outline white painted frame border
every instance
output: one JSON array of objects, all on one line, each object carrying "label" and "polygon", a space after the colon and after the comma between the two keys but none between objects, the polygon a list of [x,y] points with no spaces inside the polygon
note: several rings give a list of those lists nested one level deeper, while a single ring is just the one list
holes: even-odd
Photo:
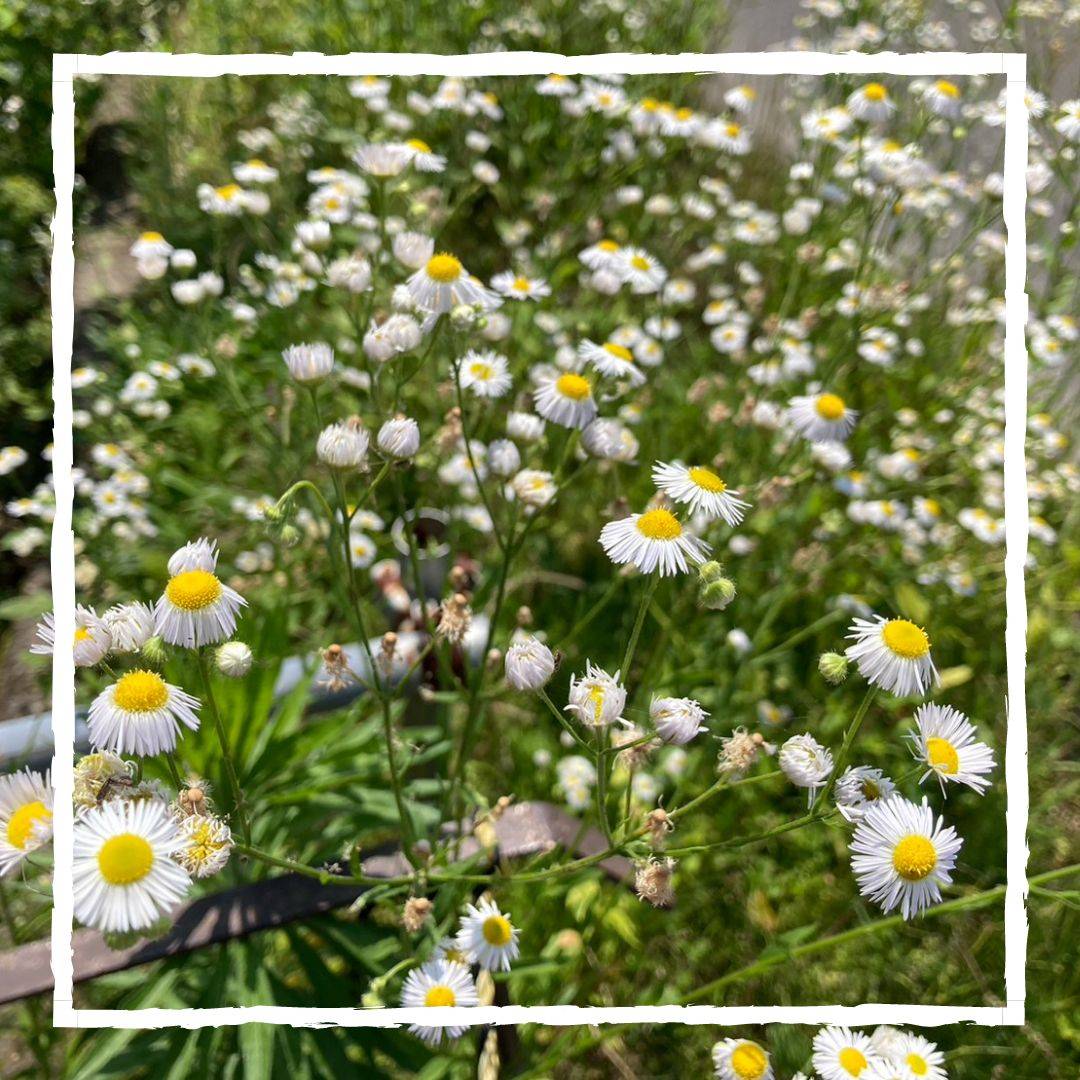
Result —
[{"label": "white painted frame border", "polygon": [[[912,76],[1006,75],[1003,215],[1006,228],[1005,413],[1007,736],[1005,759],[1007,853],[1005,909],[1005,1004],[1004,1008],[871,1004],[852,1006],[641,1006],[606,1008],[563,1006],[447,1008],[441,1011],[441,1023],[477,1025],[535,1023],[554,1025],[670,1022],[725,1025],[774,1023],[869,1025],[883,1023],[933,1026],[963,1022],[988,1026],[1023,1025],[1025,1008],[1028,785],[1025,686],[1026,601],[1024,587],[1028,516],[1024,447],[1027,396],[1025,171],[1027,162],[1026,55],[1005,53],[843,54],[796,52],[649,55],[616,53],[582,56],[518,52],[458,56],[382,53],[262,55],[179,55],[152,53],[54,54],[52,138],[57,209],[53,224],[52,298],[54,381],[54,474],[56,507],[50,555],[57,641],[74,638],[73,436],[70,376],[74,317],[73,287],[74,77],[82,75],[209,77],[224,75],[427,75],[494,76],[687,73],[768,75],[889,74]],[[55,744],[53,761],[55,869],[52,933],[53,1021],[56,1026],[121,1028],[202,1027],[260,1022],[299,1026],[393,1027],[403,1023],[432,1022],[431,1011],[421,1008],[352,1009],[260,1006],[207,1009],[86,1010],[73,1008],[72,873],[75,674],[71,650],[57,649],[53,663],[52,709]]]}]

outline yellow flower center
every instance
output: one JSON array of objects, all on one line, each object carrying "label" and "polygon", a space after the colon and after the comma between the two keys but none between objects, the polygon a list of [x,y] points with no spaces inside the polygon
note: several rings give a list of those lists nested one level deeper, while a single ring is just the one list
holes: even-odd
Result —
[{"label": "yellow flower center", "polygon": [[878,102],[883,101],[887,98],[888,94],[886,87],[879,83],[870,83],[865,86],[863,90],[864,97],[870,101]]},{"label": "yellow flower center", "polygon": [[126,712],[148,712],[160,709],[168,702],[168,688],[161,676],[154,672],[143,670],[136,670],[126,674],[119,679],[114,688],[113,701],[116,707]]},{"label": "yellow flower center", "polygon": [[190,611],[203,609],[213,604],[219,599],[222,589],[220,581],[212,572],[198,569],[183,572],[171,578],[165,587],[165,596],[173,606]]},{"label": "yellow flower center", "polygon": [[427,991],[424,1001],[425,1006],[432,1007],[453,1007],[456,1003],[456,996],[453,990],[449,987],[440,985],[433,987]]},{"label": "yellow flower center", "polygon": [[909,1053],[906,1058],[906,1063],[911,1072],[917,1076],[926,1076],[929,1072],[929,1066],[926,1060],[921,1056],[915,1053]]},{"label": "yellow flower center", "polygon": [[11,814],[7,827],[7,839],[10,845],[20,850],[25,848],[32,835],[38,822],[51,820],[53,814],[39,799],[19,807]]},{"label": "yellow flower center", "polygon": [[726,124],[725,131],[728,136],[733,138],[738,136],[740,134],[741,128],[739,124],[734,122]]},{"label": "yellow flower center", "polygon": [[327,210],[338,210],[341,206],[341,200],[334,196],[330,196],[325,201],[324,205]]},{"label": "yellow flower center", "polygon": [[645,257],[638,255],[631,257],[630,265],[634,268],[640,271],[646,271],[650,269],[650,263]]},{"label": "yellow flower center", "polygon": [[749,100],[755,100],[757,96],[756,90],[748,86],[742,86],[738,88],[739,92]]},{"label": "yellow flower center", "polygon": [[593,711],[594,723],[599,724],[601,717],[606,694],[604,687],[600,685],[593,685],[589,691],[589,699],[593,706]]},{"label": "yellow flower center", "polygon": [[768,1059],[764,1050],[754,1042],[747,1041],[739,1044],[733,1051],[730,1061],[732,1069],[741,1080],[759,1080],[766,1072],[768,1065]]},{"label": "yellow flower center", "polygon": [[565,373],[558,378],[555,385],[558,392],[565,397],[580,401],[590,396],[591,386],[587,379],[575,373]]},{"label": "yellow flower center", "polygon": [[930,641],[925,631],[908,620],[900,619],[892,619],[885,623],[882,633],[884,643],[893,653],[905,659],[917,659],[927,655],[930,648]]},{"label": "yellow flower center", "polygon": [[939,772],[952,776],[958,772],[959,764],[958,752],[948,740],[938,737],[932,737],[926,740],[926,747],[928,763]]},{"label": "yellow flower center", "polygon": [[623,346],[610,342],[603,345],[604,350],[614,357],[629,363],[633,361],[633,356],[630,350]]},{"label": "yellow flower center", "polygon": [[928,513],[934,516],[940,516],[940,505],[935,499],[925,499],[923,503],[923,509]]},{"label": "yellow flower center", "polygon": [[215,833],[211,822],[207,821],[199,825],[189,836],[189,845],[185,855],[192,864],[199,865],[208,861],[224,847],[223,843],[215,837]]},{"label": "yellow flower center", "polygon": [[610,240],[601,240],[596,246],[602,251],[608,253],[612,253],[616,252],[620,249],[620,245],[614,241]]},{"label": "yellow flower center", "polygon": [[450,962],[455,962],[467,966],[469,962],[467,957],[463,951],[455,947],[449,947],[444,952],[444,959]]},{"label": "yellow flower center", "polygon": [[142,837],[132,833],[124,833],[110,838],[102,845],[97,856],[100,873],[108,884],[116,886],[128,885],[140,881],[151,871],[154,861],[154,852],[149,842]]},{"label": "yellow flower center", "polygon": [[686,121],[693,117],[693,110],[688,107],[681,107],[676,112],[676,116],[679,120]]},{"label": "yellow flower center", "polygon": [[76,643],[87,640],[92,639],[92,635],[89,629],[85,627],[76,627],[74,634],[74,640]]},{"label": "yellow flower center", "polygon": [[935,87],[938,92],[946,96],[954,99],[959,97],[960,92],[958,87],[950,81],[944,80],[939,80],[935,83]]},{"label": "yellow flower center", "polygon": [[519,276],[514,279],[513,286],[516,289],[520,291],[529,291],[530,287],[530,281],[525,277]]},{"label": "yellow flower center", "polygon": [[430,258],[425,268],[427,275],[436,282],[447,284],[455,282],[461,275],[463,271],[462,263],[453,255],[446,253],[440,253]]},{"label": "yellow flower center", "polygon": [[688,477],[693,484],[711,493],[723,493],[726,489],[726,483],[714,472],[706,467],[695,466],[688,469]]},{"label": "yellow flower center", "polygon": [[654,509],[643,514],[639,517],[636,523],[638,530],[649,539],[667,541],[675,539],[682,534],[682,527],[677,519],[670,511],[663,509]]},{"label": "yellow flower center", "polygon": [[846,407],[842,398],[835,394],[825,393],[818,396],[815,405],[815,409],[819,416],[829,421],[837,421],[845,415]]},{"label": "yellow flower center", "polygon": [[847,1047],[840,1051],[838,1058],[840,1066],[852,1076],[858,1077],[868,1065],[867,1059],[862,1052],[853,1047]]},{"label": "yellow flower center", "polygon": [[140,239],[143,241],[150,243],[155,243],[160,242],[164,239],[160,232],[152,231],[142,233]]},{"label": "yellow flower center", "polygon": [[267,168],[266,164],[263,160],[256,158],[248,160],[247,165],[250,167],[263,169]]},{"label": "yellow flower center", "polygon": [[241,189],[239,185],[235,183],[230,183],[217,188],[216,193],[219,197],[227,201],[231,201],[240,193]]},{"label": "yellow flower center", "polygon": [[512,930],[511,925],[507,919],[500,915],[493,915],[485,919],[482,928],[483,937],[488,944],[499,947],[507,945],[512,940]]},{"label": "yellow flower center", "polygon": [[933,871],[937,863],[937,852],[935,846],[927,837],[917,834],[909,834],[901,839],[894,848],[892,858],[894,869],[905,880],[911,882],[921,881]]},{"label": "yellow flower center", "polygon": [[483,381],[487,381],[493,376],[494,371],[490,364],[478,361],[470,364],[470,374]]},{"label": "yellow flower center", "polygon": [[407,140],[407,145],[416,151],[427,154],[432,152],[430,146],[422,140],[414,138]]}]

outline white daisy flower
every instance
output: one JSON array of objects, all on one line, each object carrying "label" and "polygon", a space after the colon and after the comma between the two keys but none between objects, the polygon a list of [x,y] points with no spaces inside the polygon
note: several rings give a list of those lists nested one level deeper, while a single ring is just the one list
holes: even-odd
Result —
[{"label": "white daisy flower", "polygon": [[556,497],[557,490],[551,473],[543,470],[524,469],[514,475],[510,482],[510,486],[514,494],[521,502],[530,507],[541,508],[547,505]]},{"label": "white daisy flower", "polygon": [[960,116],[962,102],[960,88],[954,83],[944,79],[938,79],[927,85],[923,92],[923,99],[931,111],[937,115],[950,119],[955,119]]},{"label": "white daisy flower", "polygon": [[712,1054],[716,1077],[720,1080],[773,1080],[775,1074],[771,1066],[769,1053],[756,1042],[743,1039],[727,1038],[713,1045]]},{"label": "white daisy flower", "polygon": [[583,430],[581,439],[584,449],[594,457],[626,463],[632,462],[636,459],[639,449],[639,442],[630,429],[622,421],[612,418],[596,418]]},{"label": "white daisy flower", "polygon": [[847,1027],[829,1026],[818,1032],[813,1041],[813,1069],[824,1080],[850,1080],[855,1077],[864,1080],[869,1076],[869,1067],[879,1059],[872,1049],[870,1037],[861,1032],[853,1031]]},{"label": "white daisy flower", "polygon": [[137,652],[154,635],[154,621],[153,608],[149,605],[138,601],[126,604],[115,605],[107,610],[102,617],[102,621],[109,633],[112,651],[120,652]]},{"label": "white daisy flower", "polygon": [[642,574],[658,571],[661,577],[689,572],[689,563],[699,564],[705,561],[711,550],[708,544],[687,532],[674,514],[665,509],[659,508],[611,522],[603,527],[599,540],[609,558],[617,565],[633,564]]},{"label": "white daisy flower", "polygon": [[899,907],[904,918],[908,919],[941,900],[940,885],[951,883],[951,873],[962,842],[952,827],[946,827],[940,818],[936,819],[926,800],[919,806],[897,795],[870,808],[856,828],[850,844],[852,869],[862,895],[876,903],[887,913]]},{"label": "white daisy flower", "polygon": [[798,433],[812,442],[842,441],[850,435],[858,416],[857,412],[848,408],[842,398],[832,393],[822,393],[813,395],[793,397],[788,404],[787,417],[789,423]]},{"label": "white daisy flower", "polygon": [[808,733],[791,736],[783,745],[779,751],[778,760],[779,767],[784,774],[795,786],[808,789],[808,804],[812,805],[818,789],[824,787],[833,769],[833,757],[830,751],[822,745]]},{"label": "white daisy flower", "polygon": [[710,716],[695,699],[662,697],[653,699],[650,706],[650,717],[660,737],[665,743],[673,745],[684,745],[707,728],[704,722]]},{"label": "white daisy flower", "polygon": [[602,272],[612,273],[622,276],[623,249],[621,245],[610,239],[603,239],[583,250],[579,254],[580,261],[590,270]]},{"label": "white daisy flower", "polygon": [[[181,548],[169,562],[170,579],[155,606],[155,632],[168,643],[186,648],[196,648],[226,640],[234,635],[239,609],[247,603],[236,591],[221,582],[215,573],[217,556],[212,544],[205,540]],[[197,554],[185,559],[183,553],[195,551],[199,543],[206,544]]]},{"label": "white daisy flower", "polygon": [[[77,605],[75,615],[75,628],[73,644],[74,661],[76,666],[85,667],[97,665],[112,648],[111,636],[103,620],[99,618],[93,608]],[[47,612],[35,630],[37,640],[28,648],[31,653],[39,655],[52,655],[55,644],[55,624],[53,612]]]},{"label": "white daisy flower", "polygon": [[834,795],[838,809],[847,821],[855,823],[862,820],[868,809],[879,801],[890,797],[895,791],[895,784],[879,769],[868,766],[849,766],[835,783]]},{"label": "white daisy flower", "polygon": [[479,352],[470,349],[458,362],[461,385],[477,397],[495,399],[501,397],[510,389],[512,382],[506,357],[490,350]]},{"label": "white daisy flower", "polygon": [[582,360],[590,364],[603,375],[611,378],[626,379],[634,386],[642,385],[645,381],[645,374],[634,364],[634,355],[630,349],[622,345],[609,341],[599,346],[586,338],[578,347],[578,353]]},{"label": "white daisy flower", "polygon": [[[401,996],[401,1006],[406,1008],[425,1007],[459,1007],[476,1006],[479,1002],[476,986],[468,967],[463,964],[438,958],[428,962],[420,968],[410,971],[404,983]],[[468,1025],[450,1025],[444,1026],[410,1025],[409,1031],[432,1046],[438,1046],[443,1038],[456,1039],[468,1030]]]},{"label": "white daisy flower", "polygon": [[667,272],[657,259],[643,249],[634,247],[623,247],[619,253],[618,271],[626,282],[630,283],[631,291],[636,294],[651,294],[659,291],[667,277]]},{"label": "white daisy flower", "polygon": [[441,172],[445,170],[447,161],[446,157],[435,153],[427,143],[418,138],[412,138],[405,141],[404,146],[410,162],[417,171],[431,173]]},{"label": "white daisy flower", "polygon": [[353,152],[353,160],[359,168],[370,175],[382,178],[389,178],[399,175],[410,164],[413,154],[405,145],[396,143],[364,144]]},{"label": "white daisy flower", "polygon": [[282,354],[291,376],[300,383],[312,383],[320,381],[332,373],[334,366],[334,351],[327,343],[306,343],[287,347]]},{"label": "white daisy flower", "polygon": [[333,468],[342,469],[359,469],[365,464],[370,441],[370,437],[359,417],[354,416],[344,421],[338,421],[328,426],[319,434],[316,444],[316,455],[321,462]]},{"label": "white daisy flower", "polygon": [[678,462],[672,463],[655,462],[652,471],[652,478],[658,488],[676,502],[687,505],[692,513],[701,512],[711,519],[721,518],[730,526],[734,527],[742,521],[745,511],[751,504],[740,499],[738,491],[729,490],[725,482],[711,469],[701,466],[686,466]]},{"label": "white daisy flower", "polygon": [[433,256],[409,278],[406,284],[410,297],[417,306],[434,314],[444,314],[458,306],[479,304],[486,308],[496,306],[497,298],[478,281],[470,276],[457,256],[444,252]]},{"label": "white daisy flower", "polygon": [[609,726],[620,719],[626,702],[626,690],[619,682],[620,671],[612,675],[588,661],[584,678],[572,674],[566,710],[573,713],[579,721],[588,726],[597,728]]},{"label": "white daisy flower", "polygon": [[377,546],[370,536],[356,529],[350,529],[349,542],[351,564],[356,568],[365,569],[373,563],[377,554]]},{"label": "white daisy flower", "polygon": [[181,724],[192,730],[199,729],[198,700],[184,691],[168,683],[157,673],[146,670],[134,670],[126,673],[99,694],[90,705],[88,720],[90,742],[94,747],[113,751],[117,753],[150,756],[175,749]]},{"label": "white daisy flower", "polygon": [[52,837],[53,795],[48,771],[44,776],[26,769],[21,772],[0,776],[0,878],[16,868],[23,858],[46,843]]},{"label": "white daisy flower", "polygon": [[180,832],[185,843],[173,857],[193,878],[202,879],[218,873],[228,862],[233,845],[231,830],[227,824],[212,815],[193,814],[181,819],[179,824]]},{"label": "white daisy flower", "polygon": [[551,679],[555,669],[555,659],[550,649],[535,636],[523,635],[515,640],[507,650],[505,658],[506,679],[510,686],[519,690],[533,691],[542,687]]},{"label": "white daisy flower", "polygon": [[936,1045],[921,1035],[913,1032],[901,1032],[896,1060],[906,1068],[904,1078],[913,1077],[919,1080],[947,1080],[947,1074],[944,1068],[945,1056]]},{"label": "white daisy flower", "polygon": [[386,456],[401,460],[413,457],[419,451],[421,436],[417,422],[411,418],[399,415],[387,421],[381,426],[376,440],[378,448]]},{"label": "white daisy flower", "polygon": [[557,375],[551,375],[543,378],[533,393],[535,407],[540,416],[564,427],[583,429],[597,416],[597,409],[591,381],[586,377],[571,371]]},{"label": "white daisy flower", "polygon": [[349,81],[348,87],[350,95],[361,100],[368,100],[387,97],[390,89],[390,83],[388,79],[374,75],[367,75]]},{"label": "white daisy flower", "polygon": [[512,299],[523,300],[530,299],[536,301],[551,295],[551,286],[541,279],[530,277],[510,271],[505,271],[494,275],[491,281],[492,288],[501,295]]},{"label": "white daisy flower", "polygon": [[879,122],[888,119],[895,107],[885,86],[877,82],[871,82],[859,88],[850,94],[847,100],[847,109],[855,119],[873,122]]},{"label": "white daisy flower", "polygon": [[963,713],[949,706],[926,703],[916,710],[914,716],[917,730],[909,734],[914,744],[914,756],[929,767],[919,782],[936,773],[944,795],[947,781],[963,784],[982,795],[991,784],[985,777],[996,768],[992,749],[979,740],[974,726]]},{"label": "white daisy flower", "polygon": [[73,883],[74,915],[81,923],[104,932],[125,933],[149,928],[185,897],[190,885],[189,875],[173,857],[186,843],[166,804],[153,798],[134,801],[112,801],[82,813],[74,825]]},{"label": "white daisy flower", "polygon": [[924,693],[937,683],[938,676],[930,654],[930,639],[924,630],[908,620],[899,618],[889,619],[875,615],[872,620],[856,618],[849,628],[848,638],[855,638],[855,644],[848,647],[845,654],[848,658],[857,662],[860,673],[871,683],[898,696],[906,696]]},{"label": "white daisy flower", "polygon": [[503,914],[495,903],[488,899],[482,899],[478,905],[468,904],[456,940],[459,949],[464,952],[471,962],[488,971],[509,971],[512,963],[519,955],[518,939],[521,931],[512,925],[509,916]]},{"label": "white daisy flower", "polygon": [[174,251],[173,247],[163,236],[160,232],[148,231],[142,233],[129,249],[129,254],[137,260],[152,258],[166,258]]}]

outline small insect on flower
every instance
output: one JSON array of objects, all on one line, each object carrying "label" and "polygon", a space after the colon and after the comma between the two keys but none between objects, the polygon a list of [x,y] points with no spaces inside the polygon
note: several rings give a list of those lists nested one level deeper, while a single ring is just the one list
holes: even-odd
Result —
[{"label": "small insect on flower", "polygon": [[851,625],[847,637],[855,639],[855,643],[847,648],[845,656],[856,662],[860,673],[872,684],[899,696],[905,696],[924,693],[937,683],[938,675],[930,654],[930,640],[925,630],[902,618],[888,619],[875,615],[872,620],[856,618]]},{"label": "small insect on flower", "polygon": [[[73,643],[74,662],[77,667],[90,667],[100,662],[112,648],[111,636],[105,623],[93,609],[78,604],[75,614],[75,629]],[[36,641],[28,647],[31,653],[39,655],[52,655],[55,644],[55,624],[53,612],[47,612],[36,628]]]},{"label": "small insect on flower", "polygon": [[868,1076],[868,1067],[879,1060],[873,1049],[869,1036],[845,1027],[830,1026],[821,1030],[813,1039],[813,1068],[823,1080],[848,1080]]},{"label": "small insect on flower", "polygon": [[239,609],[247,603],[236,591],[221,582],[216,575],[217,552],[213,543],[201,540],[189,544],[175,553],[169,562],[168,569],[171,576],[155,607],[155,632],[167,643],[186,648],[196,648],[228,639],[235,633]]},{"label": "small insect on flower", "polygon": [[913,716],[918,729],[907,736],[914,742],[913,755],[929,767],[919,782],[936,773],[944,795],[947,781],[963,784],[982,795],[991,783],[985,778],[996,766],[991,748],[979,740],[974,726],[963,713],[951,707],[928,703],[919,707]]},{"label": "small insect on flower", "polygon": [[0,877],[7,875],[28,855],[48,842],[52,835],[53,795],[48,771],[44,776],[26,769],[21,772],[0,776]]},{"label": "small insect on flower", "polygon": [[406,284],[410,297],[417,306],[434,314],[444,314],[461,305],[469,306],[478,304],[485,308],[496,307],[499,301],[490,291],[468,273],[459,259],[451,253],[443,252],[434,255],[408,279]]},{"label": "small insect on flower", "polygon": [[506,679],[509,685],[519,690],[532,691],[542,688],[551,678],[555,669],[555,659],[550,649],[537,638],[529,635],[521,635],[511,644],[506,653],[505,660]]},{"label": "small insect on flower", "polygon": [[710,716],[695,699],[662,697],[653,699],[650,706],[650,717],[662,741],[671,745],[684,745],[707,728],[703,722]]},{"label": "small insect on flower", "polygon": [[93,747],[140,756],[150,756],[175,749],[181,724],[194,731],[199,727],[198,700],[184,691],[168,683],[158,673],[147,670],[134,670],[126,673],[99,694],[90,706],[88,721],[90,741]]},{"label": "small insect on flower", "polygon": [[690,572],[689,563],[699,564],[705,561],[710,552],[709,545],[687,532],[674,514],[662,507],[642,513],[634,513],[625,518],[610,522],[602,528],[599,540],[606,554],[617,565],[633,564],[642,573],[658,572],[661,577]]},{"label": "small insect on flower", "polygon": [[597,407],[593,394],[593,385],[589,378],[573,372],[568,372],[557,375],[551,375],[540,381],[533,394],[536,411],[545,419],[564,427],[583,429],[597,416]]},{"label": "small insect on flower", "polygon": [[951,883],[951,872],[963,843],[954,828],[945,826],[942,819],[936,818],[925,799],[920,807],[897,794],[870,807],[857,827],[850,843],[852,869],[858,882],[861,894],[876,903],[887,913],[899,907],[904,918],[908,919],[941,900],[940,885]]},{"label": "small insect on flower", "polygon": [[282,355],[291,376],[300,383],[314,383],[322,380],[332,373],[334,366],[334,351],[327,343],[306,343],[286,347]]},{"label": "small insect on flower", "polygon": [[519,945],[520,929],[513,926],[509,916],[502,913],[494,902],[485,898],[477,905],[468,904],[456,938],[457,947],[468,957],[469,961],[488,971],[509,971],[512,962],[519,956]]},{"label": "small insect on flower", "polygon": [[[441,959],[435,959],[409,972],[402,989],[401,1006],[406,1008],[427,1007],[458,1007],[477,1006],[479,1000],[474,980],[467,966],[458,962]],[[409,1031],[432,1046],[438,1046],[443,1038],[456,1039],[468,1030],[468,1025],[410,1025]]]},{"label": "small insect on flower", "polygon": [[773,1080],[775,1074],[771,1066],[769,1053],[757,1043],[750,1040],[731,1038],[727,1038],[713,1045],[712,1054],[716,1077],[720,1080]]},{"label": "small insect on flower", "polygon": [[569,701],[565,709],[575,715],[580,722],[591,727],[606,727],[620,720],[626,701],[626,690],[619,682],[620,671],[612,675],[588,661],[584,678],[572,674],[569,692]]},{"label": "small insect on flower", "polygon": [[187,844],[165,803],[154,799],[110,802],[81,814],[74,827],[72,875],[75,918],[85,925],[106,932],[124,933],[149,928],[186,895],[191,882],[188,874],[174,857]]},{"label": "small insect on flower", "polygon": [[697,465],[688,467],[678,462],[673,463],[655,462],[652,471],[652,478],[658,488],[676,502],[688,506],[692,513],[702,512],[710,519],[722,519],[730,526],[734,527],[742,521],[745,511],[751,504],[740,499],[738,491],[728,489],[724,480],[711,469]]},{"label": "small insect on flower", "polygon": [[789,402],[787,416],[789,424],[802,436],[814,443],[845,440],[850,434],[858,418],[858,412],[848,408],[842,397],[831,393],[822,393],[814,395],[793,397]]}]

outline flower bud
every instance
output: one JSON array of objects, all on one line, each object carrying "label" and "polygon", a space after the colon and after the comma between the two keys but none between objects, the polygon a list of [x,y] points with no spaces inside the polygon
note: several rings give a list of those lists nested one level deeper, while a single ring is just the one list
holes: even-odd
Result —
[{"label": "flower bud", "polygon": [[703,605],[710,610],[724,610],[736,596],[736,587],[734,582],[726,578],[720,578],[705,585],[700,591],[700,598]]},{"label": "flower bud", "polygon": [[707,561],[700,566],[698,572],[699,581],[703,584],[709,584],[723,577],[723,568],[720,562],[714,561]]},{"label": "flower bud", "polygon": [[217,669],[224,675],[231,678],[242,678],[248,673],[252,664],[252,651],[248,645],[240,641],[230,641],[223,644],[216,650],[215,661]]},{"label": "flower bud", "polygon": [[838,685],[846,679],[848,672],[848,661],[844,655],[833,652],[826,652],[820,656],[818,664],[819,672],[826,681],[833,685]]},{"label": "flower bud", "polygon": [[167,658],[167,651],[163,639],[159,636],[155,635],[144,642],[140,650],[140,655],[153,665],[159,665],[164,663]]}]

